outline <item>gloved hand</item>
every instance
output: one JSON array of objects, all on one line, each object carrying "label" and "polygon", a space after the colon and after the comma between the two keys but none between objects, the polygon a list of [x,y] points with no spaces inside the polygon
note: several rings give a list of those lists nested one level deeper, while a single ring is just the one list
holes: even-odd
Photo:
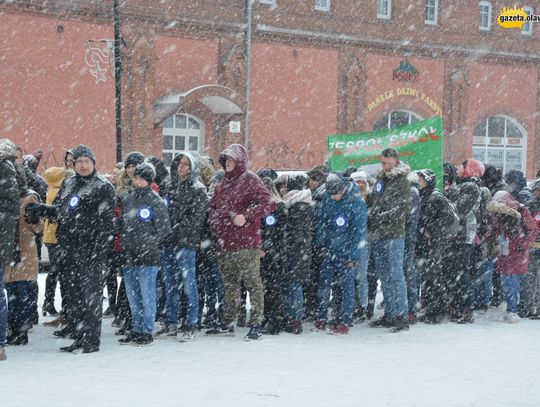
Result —
[{"label": "gloved hand", "polygon": [[34,203],[30,203],[25,207],[24,218],[25,222],[29,224],[38,224],[40,220],[40,214],[39,216],[40,208],[40,204]]}]

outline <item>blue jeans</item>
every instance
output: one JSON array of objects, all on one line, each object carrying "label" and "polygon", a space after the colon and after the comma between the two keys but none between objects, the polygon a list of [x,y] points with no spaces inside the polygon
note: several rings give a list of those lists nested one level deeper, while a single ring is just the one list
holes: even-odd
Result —
[{"label": "blue jeans", "polygon": [[187,311],[186,324],[190,326],[197,326],[199,313],[199,298],[198,289],[196,281],[196,251],[192,249],[176,248],[167,248],[161,249],[161,262],[163,278],[165,285],[166,309],[167,313],[166,322],[167,325],[178,325],[180,298],[179,287],[181,281],[183,284],[183,288],[187,303]]},{"label": "blue jeans", "polygon": [[132,315],[132,331],[136,333],[152,334],[153,332],[156,313],[156,277],[159,270],[159,266],[153,266],[131,267],[127,266],[123,268],[123,274],[126,291]]},{"label": "blue jeans", "polygon": [[0,265],[0,346],[5,347],[7,339],[7,321],[8,313],[7,304],[7,300],[4,289],[4,273],[5,267],[2,265]]},{"label": "blue jeans", "polygon": [[319,307],[319,320],[327,320],[328,308],[330,297],[331,285],[335,274],[339,274],[342,290],[342,305],[339,317],[339,322],[350,326],[352,322],[352,315],[355,304],[355,270],[348,265],[347,261],[329,253],[324,259],[321,267],[320,274],[318,295]]},{"label": "blue jeans", "polygon": [[301,321],[304,317],[304,303],[303,286],[301,282],[295,281],[289,282],[284,282],[282,286],[283,300],[285,314],[288,318],[292,320]]},{"label": "blue jeans", "polygon": [[518,311],[520,297],[521,287],[521,283],[523,279],[524,275],[505,275],[501,274],[501,282],[507,303],[507,312],[517,313]]},{"label": "blue jeans", "polygon": [[391,240],[377,240],[371,245],[375,256],[375,265],[379,278],[381,279],[385,306],[385,315],[390,318],[403,317],[407,317],[408,309],[407,288],[403,271],[404,239],[395,239]]},{"label": "blue jeans", "polygon": [[355,278],[358,283],[358,287],[359,287],[357,295],[358,300],[358,304],[364,308],[366,308],[368,304],[368,278],[367,274],[368,270],[370,254],[370,246],[366,243],[367,244],[359,249],[360,253],[360,259],[356,266],[354,270]]},{"label": "blue jeans", "polygon": [[480,306],[485,306],[489,305],[491,301],[493,288],[492,275],[494,268],[494,260],[490,258],[487,258],[480,267],[481,275],[477,277],[475,287],[475,305]]},{"label": "blue jeans", "polygon": [[419,294],[419,285],[420,281],[419,277],[419,273],[416,267],[415,260],[415,249],[413,243],[405,244],[403,263],[404,276],[406,281],[407,291],[408,311],[413,313],[417,313],[417,306]]}]

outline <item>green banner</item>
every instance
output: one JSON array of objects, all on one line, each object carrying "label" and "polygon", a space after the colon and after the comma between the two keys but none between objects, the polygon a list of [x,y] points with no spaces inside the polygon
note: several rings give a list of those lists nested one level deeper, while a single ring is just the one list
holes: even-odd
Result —
[{"label": "green banner", "polygon": [[415,122],[409,125],[380,131],[351,134],[332,135],[327,137],[328,161],[332,171],[341,171],[350,166],[361,167],[373,175],[380,166],[380,154],[385,148],[392,147],[399,151],[400,160],[408,164],[412,170],[429,169],[433,170],[437,176],[437,187],[442,190],[443,172],[442,166],[443,162],[443,129],[441,117],[435,117],[427,120]]}]

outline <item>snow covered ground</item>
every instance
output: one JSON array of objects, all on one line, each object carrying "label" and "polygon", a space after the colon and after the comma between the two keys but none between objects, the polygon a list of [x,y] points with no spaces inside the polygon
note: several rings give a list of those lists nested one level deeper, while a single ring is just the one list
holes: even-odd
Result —
[{"label": "snow covered ground", "polygon": [[[0,363],[0,407],[39,406],[53,407],[166,406],[342,406],[449,406],[453,407],[540,406],[540,321],[524,320],[514,326],[499,322],[504,310],[503,306],[484,314],[476,313],[476,324],[465,326],[447,323],[437,326],[415,325],[408,332],[392,334],[383,329],[369,329],[365,323],[355,326],[349,335],[337,336],[310,332],[308,323],[304,325],[306,332],[299,336],[288,334],[268,336],[257,342],[243,342],[244,329],[239,329],[236,338],[199,337],[191,343],[181,343],[168,340],[155,341],[153,346],[142,348],[118,345],[110,319],[104,319],[102,347],[99,353],[78,355],[59,353],[58,348],[72,342],[52,337],[52,328],[36,326],[30,336],[30,343],[23,347],[8,347],[8,361]],[[40,284],[42,288],[44,276],[40,274]]]}]

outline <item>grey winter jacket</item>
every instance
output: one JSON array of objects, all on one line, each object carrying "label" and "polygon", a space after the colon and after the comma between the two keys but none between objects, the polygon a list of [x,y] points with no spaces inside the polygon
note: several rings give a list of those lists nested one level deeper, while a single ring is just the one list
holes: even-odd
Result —
[{"label": "grey winter jacket", "polygon": [[159,261],[160,249],[165,238],[170,235],[171,231],[170,223],[168,213],[165,205],[161,198],[149,187],[135,189],[132,193],[126,194],[122,200],[122,215],[119,219],[119,227],[122,238],[122,245],[125,252],[127,265],[140,266],[148,266],[157,265]]},{"label": "grey winter jacket", "polygon": [[473,182],[468,181],[457,184],[453,184],[449,190],[444,193],[456,206],[461,222],[461,230],[457,238],[459,242],[473,245],[477,231],[477,223],[476,212],[481,201],[481,192],[479,186]]},{"label": "grey winter jacket", "polygon": [[[206,187],[199,180],[201,165],[201,158],[196,152],[182,152],[174,158],[171,167],[171,180],[165,187],[161,195],[168,204],[168,209],[172,232],[165,244],[169,247],[185,248],[198,250],[200,245],[208,209],[208,199]],[[185,157],[191,162],[191,171],[185,179],[181,179],[178,173],[178,168],[182,157]]]},{"label": "grey winter jacket", "polygon": [[7,139],[0,139],[0,267],[8,265],[11,262],[15,245],[15,234],[19,212],[20,201],[18,184],[14,162],[16,154],[16,145]]}]

